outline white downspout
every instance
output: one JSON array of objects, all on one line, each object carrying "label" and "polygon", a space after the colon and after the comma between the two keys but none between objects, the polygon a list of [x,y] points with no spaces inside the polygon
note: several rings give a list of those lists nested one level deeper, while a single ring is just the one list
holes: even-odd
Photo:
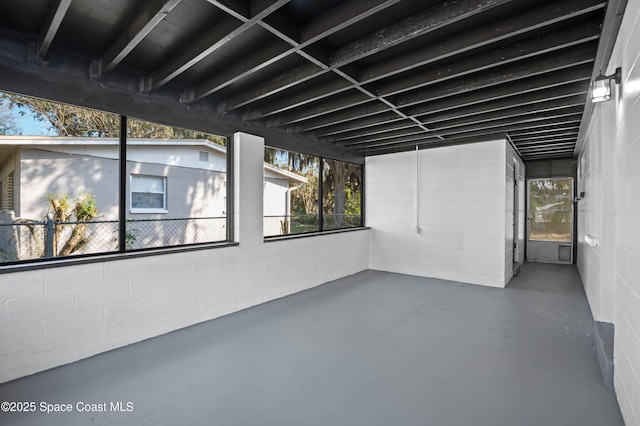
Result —
[{"label": "white downspout", "polygon": [[416,198],[415,196],[416,202],[416,207],[415,226],[415,230],[416,234],[420,234],[419,220],[420,204],[419,193],[420,189],[419,168],[419,148],[416,144]]}]

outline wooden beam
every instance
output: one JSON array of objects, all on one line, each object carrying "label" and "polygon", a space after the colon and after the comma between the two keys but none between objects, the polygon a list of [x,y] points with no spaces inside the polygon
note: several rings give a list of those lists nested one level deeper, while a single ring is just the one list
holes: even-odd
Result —
[{"label": "wooden beam", "polygon": [[332,59],[330,63],[331,67],[339,67],[359,60],[449,25],[475,16],[499,6],[507,4],[512,0],[459,0],[454,2],[440,2],[422,11],[371,34],[360,38],[337,49],[331,55]]},{"label": "wooden beam", "polygon": [[[369,96],[360,92],[351,91],[333,99],[328,100],[318,104],[309,106],[275,116],[268,121],[268,127],[277,127],[292,124],[310,119],[342,110],[351,107],[363,104],[371,100]],[[389,109],[386,106],[384,110]]]},{"label": "wooden beam", "polygon": [[112,70],[166,17],[182,0],[149,0],[137,14],[118,38],[105,52],[99,62],[98,70],[98,74],[101,75]]},{"label": "wooden beam", "polygon": [[490,112],[468,116],[462,114],[456,119],[439,122],[428,121],[423,123],[436,131],[470,125],[493,121],[499,119],[504,119],[520,117],[525,117],[529,115],[545,113],[552,113],[555,111],[572,107],[578,107],[582,108],[584,105],[584,96],[574,96],[565,98],[537,103],[532,105],[517,106],[498,111]]},{"label": "wooden beam", "polygon": [[[291,23],[274,13],[273,20],[271,15],[264,20],[267,25],[280,32],[279,36],[290,43],[295,47],[299,54],[305,57],[305,49],[317,41],[398,3],[401,0],[350,0],[330,9],[298,29],[298,34],[294,34],[296,29],[291,28]],[[310,63],[290,69],[280,74],[239,93],[230,96],[220,107],[221,112],[233,110],[275,94],[320,75],[330,69],[324,62],[320,63],[316,60],[317,55],[313,55]]]},{"label": "wooden beam", "polygon": [[468,93],[464,92],[457,95],[418,105],[405,109],[408,114],[415,117],[455,110],[463,107],[474,106],[481,107],[488,102],[504,100],[506,102],[516,96],[532,94],[544,90],[562,87],[566,85],[577,84],[588,84],[593,64],[588,63],[560,70],[494,86],[486,89],[473,91]]},{"label": "wooden beam", "polygon": [[470,117],[476,115],[505,110],[516,107],[529,106],[535,108],[537,103],[563,99],[569,97],[581,96],[584,103],[584,98],[589,89],[589,82],[585,80],[580,82],[567,84],[563,85],[521,94],[516,93],[511,96],[477,104],[469,105],[430,114],[417,116],[425,123],[439,122],[456,119],[460,117]]},{"label": "wooden beam", "polygon": [[405,107],[476,90],[545,74],[583,64],[592,64],[597,43],[591,43],[567,49],[562,53],[547,54],[542,57],[520,62],[488,71],[478,76],[472,76],[456,79],[434,88],[422,88],[400,96],[397,103],[398,107]]},{"label": "wooden beam", "polygon": [[380,63],[374,63],[361,69],[359,80],[364,84],[382,79],[426,65],[489,45],[497,43],[557,24],[566,20],[590,13],[605,7],[606,2],[601,0],[564,0],[538,6],[520,13],[516,16],[509,16],[487,25],[483,25],[476,28],[470,28],[458,34],[454,34],[437,43],[423,45],[418,49],[414,49],[406,53],[395,56]]},{"label": "wooden beam", "polygon": [[574,28],[566,28],[539,38],[534,38],[522,41],[490,51],[486,51],[458,61],[448,63],[445,67],[429,67],[420,72],[404,78],[394,80],[388,83],[381,84],[378,88],[378,95],[386,97],[430,85],[438,84],[445,81],[471,74],[525,60],[584,43],[595,41],[599,38],[599,22],[593,22]]},{"label": "wooden beam", "polygon": [[55,0],[52,5],[48,15],[37,40],[36,53],[37,58],[44,59],[46,56],[53,40],[58,31],[61,24],[73,0]]},{"label": "wooden beam", "polygon": [[293,53],[293,50],[286,44],[278,40],[275,40],[257,50],[251,55],[245,56],[231,64],[222,71],[217,73],[213,73],[209,78],[197,84],[192,91],[186,102],[193,102],[198,101],[230,85],[255,72],[264,68]]},{"label": "wooden beam", "polygon": [[[243,19],[238,23],[239,14],[236,13],[234,17],[227,16],[220,22],[213,24],[212,29],[197,40],[186,50],[163,65],[157,70],[146,78],[150,83],[144,85],[146,88],[157,89],[163,86],[198,63],[211,54],[227,45],[233,40],[254,26],[262,19],[272,12],[289,2],[291,0],[268,0],[268,7],[264,7],[254,16],[249,19]],[[231,2],[221,2],[226,4]]]}]

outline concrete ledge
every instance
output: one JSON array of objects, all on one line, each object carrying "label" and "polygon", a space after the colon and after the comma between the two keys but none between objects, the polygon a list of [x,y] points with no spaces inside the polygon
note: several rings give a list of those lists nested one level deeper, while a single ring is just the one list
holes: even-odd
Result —
[{"label": "concrete ledge", "polygon": [[594,341],[599,364],[605,384],[609,387],[613,389],[614,366],[613,361],[614,335],[614,324],[596,321],[595,324]]}]

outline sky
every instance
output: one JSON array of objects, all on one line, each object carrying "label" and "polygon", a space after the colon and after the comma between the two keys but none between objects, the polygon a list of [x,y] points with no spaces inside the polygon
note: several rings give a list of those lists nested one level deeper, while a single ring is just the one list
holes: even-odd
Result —
[{"label": "sky", "polygon": [[[40,121],[34,118],[30,112],[24,109],[10,108],[3,108],[3,111],[11,114],[16,124],[21,135],[30,136],[36,136],[55,135],[50,129],[46,122]],[[25,114],[20,114],[21,110]]]}]

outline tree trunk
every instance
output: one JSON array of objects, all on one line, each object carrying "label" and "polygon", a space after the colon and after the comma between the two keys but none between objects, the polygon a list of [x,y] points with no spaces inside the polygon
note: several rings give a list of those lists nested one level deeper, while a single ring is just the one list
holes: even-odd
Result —
[{"label": "tree trunk", "polygon": [[72,233],[70,237],[62,248],[59,253],[60,256],[67,256],[71,254],[80,249],[84,245],[89,241],[85,236],[85,232],[88,225],[85,223],[77,223],[73,228]]},{"label": "tree trunk", "polygon": [[[53,218],[54,223],[66,222],[67,217],[65,212],[60,203],[58,199],[52,198],[51,202],[53,209]],[[54,257],[58,255],[58,247],[60,235],[63,231],[64,225],[55,225],[54,233],[52,237],[52,244],[53,252],[52,254]]]},{"label": "tree trunk", "polygon": [[334,185],[334,198],[333,221],[336,226],[341,228],[344,223],[345,203],[345,195],[344,193],[346,176],[345,175],[345,163],[337,161],[333,161]]}]

